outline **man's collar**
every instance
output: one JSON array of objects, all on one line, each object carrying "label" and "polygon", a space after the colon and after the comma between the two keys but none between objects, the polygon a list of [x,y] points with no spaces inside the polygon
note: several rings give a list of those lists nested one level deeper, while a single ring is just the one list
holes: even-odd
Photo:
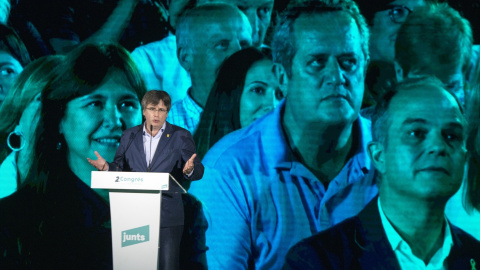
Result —
[{"label": "man's collar", "polygon": [[[275,109],[269,119],[269,121],[262,121],[262,139],[263,145],[277,145],[272,149],[268,149],[269,154],[266,157],[268,164],[274,164],[274,168],[292,169],[292,162],[296,160],[287,140],[281,121],[285,106],[285,98]],[[368,143],[372,140],[371,131],[371,124],[370,120],[364,118],[359,115],[352,126],[352,133],[356,132],[357,141],[352,144],[357,147],[352,158],[358,162],[361,169],[371,170],[371,162],[367,152]]]},{"label": "man's collar", "polygon": [[[160,130],[153,138],[155,138],[159,136],[161,136],[161,135],[164,131],[166,127],[166,123],[168,122],[165,121]],[[151,136],[148,132],[146,128],[146,122],[145,122],[142,124],[143,128],[143,135],[146,136]]]},{"label": "man's collar", "polygon": [[[384,213],[381,204],[380,198],[378,198],[378,208],[383,228],[384,228],[387,239],[390,244],[393,251],[399,250],[402,245],[406,245],[410,248],[408,256],[415,256],[411,250],[410,246],[399,234],[395,229]],[[436,254],[432,258],[439,256],[440,260],[432,263],[437,263],[443,264],[443,262],[448,256],[453,245],[453,240],[449,223],[445,217],[444,222],[444,236],[440,250],[441,254],[440,255]],[[401,252],[406,253],[406,250]]]}]

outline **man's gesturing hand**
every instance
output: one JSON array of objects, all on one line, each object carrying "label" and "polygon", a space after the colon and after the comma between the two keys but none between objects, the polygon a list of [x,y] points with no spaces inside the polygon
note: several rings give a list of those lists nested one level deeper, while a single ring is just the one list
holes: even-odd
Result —
[{"label": "man's gesturing hand", "polygon": [[194,160],[196,156],[196,154],[193,154],[191,157],[186,163],[183,169],[183,173],[186,175],[188,175],[193,171],[194,167]]},{"label": "man's gesturing hand", "polygon": [[108,165],[105,159],[96,151],[94,152],[97,157],[97,160],[94,160],[90,159],[87,157],[88,162],[98,170],[100,171],[104,171],[108,170]]}]

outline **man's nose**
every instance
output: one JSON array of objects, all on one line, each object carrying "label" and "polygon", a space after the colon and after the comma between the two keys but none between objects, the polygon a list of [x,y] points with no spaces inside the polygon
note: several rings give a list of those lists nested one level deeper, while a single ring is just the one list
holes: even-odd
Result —
[{"label": "man's nose", "polygon": [[447,143],[446,139],[443,134],[439,133],[440,132],[435,133],[431,132],[427,138],[426,143],[426,149],[429,154],[441,154],[441,155],[445,154],[447,147]]},{"label": "man's nose", "polygon": [[342,70],[340,65],[336,59],[329,59],[326,64],[325,68],[324,79],[325,83],[335,85],[343,84],[345,83],[345,79],[343,75],[343,70]]}]

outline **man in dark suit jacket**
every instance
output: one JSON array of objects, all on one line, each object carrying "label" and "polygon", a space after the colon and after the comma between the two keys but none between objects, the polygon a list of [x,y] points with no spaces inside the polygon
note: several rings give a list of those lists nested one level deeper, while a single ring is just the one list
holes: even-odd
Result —
[{"label": "man in dark suit jacket", "polygon": [[128,129],[123,133],[113,163],[108,163],[95,150],[98,160],[88,160],[96,169],[114,171],[165,172],[171,175],[168,191],[163,193],[162,199],[161,212],[160,251],[159,257],[160,269],[179,269],[179,250],[184,222],[184,212],[181,194],[184,189],[181,185],[193,180],[198,180],[202,178],[205,169],[195,154],[196,150],[192,136],[189,131],[166,122],[167,115],[171,105],[170,96],[164,91],[151,90],[145,94],[141,102],[143,114],[145,121],[142,125]]},{"label": "man in dark suit jacket", "polygon": [[480,261],[480,242],[468,234],[449,223],[444,214],[445,206],[448,200],[460,187],[466,158],[465,139],[466,124],[461,105],[456,97],[445,89],[440,80],[430,77],[408,79],[399,84],[378,103],[373,118],[373,140],[367,148],[378,175],[379,197],[368,204],[360,214],[314,236],[303,240],[291,248],[286,258],[285,269],[415,269],[419,266],[435,269],[475,269],[475,264]]}]

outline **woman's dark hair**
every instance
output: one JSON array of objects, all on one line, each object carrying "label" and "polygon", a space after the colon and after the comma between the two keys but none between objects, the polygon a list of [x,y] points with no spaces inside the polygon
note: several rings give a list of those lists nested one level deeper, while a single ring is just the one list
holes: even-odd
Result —
[{"label": "woman's dark hair", "polygon": [[197,129],[193,137],[197,147],[197,155],[202,159],[210,148],[225,135],[233,131],[241,128],[240,121],[240,101],[244,86],[246,75],[251,66],[256,62],[267,59],[271,60],[271,53],[269,49],[265,48],[261,50],[252,47],[241,50],[235,53],[225,60],[219,69],[217,76],[207,101]]},{"label": "woman's dark hair", "polygon": [[24,67],[31,62],[31,59],[27,49],[23,42],[17,33],[10,27],[4,24],[0,24],[0,50],[5,51],[10,54]]},{"label": "woman's dark hair", "polygon": [[114,77],[136,92],[139,102],[146,92],[146,89],[139,72],[130,55],[120,44],[85,44],[75,49],[67,55],[64,63],[55,69],[55,75],[42,93],[42,107],[41,116],[35,134],[35,160],[25,184],[34,186],[40,191],[45,190],[49,184],[45,181],[69,181],[64,178],[69,169],[67,158],[67,145],[59,130],[60,123],[64,116],[67,105],[73,99],[90,94],[103,84],[108,79]]}]

